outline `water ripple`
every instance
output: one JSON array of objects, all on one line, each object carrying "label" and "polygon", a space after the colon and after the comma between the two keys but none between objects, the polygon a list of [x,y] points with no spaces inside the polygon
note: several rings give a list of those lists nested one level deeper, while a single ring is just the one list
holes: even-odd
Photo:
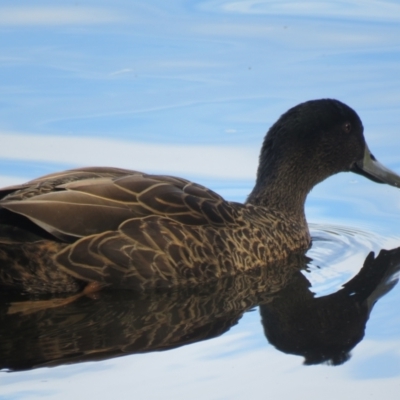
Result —
[{"label": "water ripple", "polygon": [[389,249],[399,246],[400,238],[390,237],[384,237],[368,231],[356,228],[323,224],[325,225],[312,224],[310,227],[313,244],[307,255],[311,260],[308,265],[308,269],[304,273],[312,285],[313,291],[319,296],[328,294],[337,290],[357,273],[362,266],[368,254],[372,251],[377,255],[382,248]]}]

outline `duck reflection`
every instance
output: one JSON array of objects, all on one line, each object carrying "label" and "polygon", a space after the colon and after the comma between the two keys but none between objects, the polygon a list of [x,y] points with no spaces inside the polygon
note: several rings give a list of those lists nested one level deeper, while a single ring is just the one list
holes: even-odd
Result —
[{"label": "duck reflection", "polygon": [[301,271],[307,268],[308,258],[302,255],[293,255],[288,261],[249,274],[223,280],[202,288],[145,293],[103,291],[98,293],[95,298],[79,295],[65,299],[8,297],[2,298],[0,308],[0,369],[11,371],[106,359],[131,354],[170,349],[219,336],[235,325],[246,311],[259,305],[266,337],[276,348],[286,353],[305,356],[305,365],[325,362],[335,365],[348,361],[350,351],[363,337],[366,324],[374,304],[398,282],[393,275],[400,270],[400,248],[392,250],[382,250],[376,258],[373,253],[369,254],[358,274],[335,293],[317,299],[310,289],[311,285]]},{"label": "duck reflection", "polygon": [[382,250],[375,259],[373,251],[367,257],[363,266],[356,276],[335,293],[317,298],[311,290],[309,281],[301,274],[296,274],[290,282],[266,304],[260,304],[260,311],[266,337],[277,349],[287,353],[301,355],[305,357],[304,363],[308,365],[323,363],[338,365],[347,361],[350,357],[350,350],[356,346],[363,338],[367,321],[374,305],[381,297],[387,293],[398,283],[394,276],[400,267],[400,248],[388,251]]}]

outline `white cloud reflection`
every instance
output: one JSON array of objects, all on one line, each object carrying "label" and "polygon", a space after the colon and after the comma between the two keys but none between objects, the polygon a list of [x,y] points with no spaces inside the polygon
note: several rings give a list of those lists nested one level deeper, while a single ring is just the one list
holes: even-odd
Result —
[{"label": "white cloud reflection", "polygon": [[206,1],[202,6],[208,9],[219,9],[223,11],[243,14],[247,14],[293,16],[297,17],[302,16],[325,18],[355,19],[360,20],[364,19],[373,20],[381,19],[390,20],[400,20],[400,3],[392,1],[359,0],[345,1],[310,1],[300,2],[296,0],[277,1],[275,0],[255,0],[223,1],[218,0],[216,1]]},{"label": "white cloud reflection", "polygon": [[90,7],[82,7],[78,6],[72,7],[39,7],[25,6],[23,7],[0,7],[0,26],[48,26],[71,25],[85,25],[111,23],[121,21],[123,18],[118,14],[113,11],[105,9]]},{"label": "white cloud reflection", "polygon": [[112,166],[140,170],[146,172],[157,172],[167,174],[176,174],[183,176],[184,174],[229,179],[255,179],[258,157],[258,151],[251,147],[240,146],[196,145],[177,145],[137,142],[120,140],[42,135],[33,135],[2,132],[0,136],[0,159],[20,160],[57,163],[62,163],[79,166]]},{"label": "white cloud reflection", "polygon": [[252,332],[226,335],[216,339],[199,343],[172,351],[131,356],[108,361],[99,364],[89,363],[78,366],[69,366],[25,372],[15,375],[0,377],[0,395],[17,397],[22,392],[21,398],[32,400],[42,398],[47,394],[58,400],[89,397],[99,399],[108,399],[111,393],[122,399],[133,398],[153,400],[162,398],[185,399],[263,399],[267,398],[288,399],[299,398],[337,400],[354,399],[354,392],[360,398],[371,398],[398,399],[398,377],[382,373],[380,378],[372,379],[364,379],[373,366],[369,365],[367,370],[362,364],[377,355],[390,352],[393,357],[400,357],[398,340],[383,342],[365,339],[353,352],[356,356],[340,368],[324,366],[302,367],[300,357],[284,355],[266,344],[256,349],[250,347]]}]

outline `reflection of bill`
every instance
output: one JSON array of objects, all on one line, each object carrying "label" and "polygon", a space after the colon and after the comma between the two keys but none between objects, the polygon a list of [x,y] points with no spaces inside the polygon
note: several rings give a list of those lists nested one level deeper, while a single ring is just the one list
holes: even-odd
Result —
[{"label": "reflection of bill", "polygon": [[359,273],[337,292],[317,299],[310,290],[310,284],[301,272],[308,260],[303,256],[295,256],[285,264],[279,263],[271,267],[219,281],[201,289],[183,289],[143,294],[124,291],[118,293],[105,291],[97,293],[95,298],[80,296],[74,301],[57,307],[60,297],[50,307],[51,299],[39,302],[32,298],[28,301],[16,298],[0,302],[0,369],[19,370],[89,361],[102,360],[130,354],[166,350],[212,338],[223,334],[239,321],[245,311],[259,305],[267,338],[278,350],[304,356],[306,364],[325,362],[340,364],[349,359],[349,351],[363,338],[366,322],[375,302],[395,285],[397,281],[391,279],[400,268],[400,248],[388,251],[382,250],[375,260],[372,252],[367,258]]}]

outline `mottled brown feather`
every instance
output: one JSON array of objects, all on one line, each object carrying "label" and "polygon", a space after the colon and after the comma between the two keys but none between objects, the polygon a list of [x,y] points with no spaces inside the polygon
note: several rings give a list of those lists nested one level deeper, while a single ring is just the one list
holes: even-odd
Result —
[{"label": "mottled brown feather", "polygon": [[[304,250],[309,244],[308,231],[300,224],[270,210],[268,212],[261,207],[228,202],[211,190],[185,180],[164,176],[152,176],[134,171],[89,168],[54,174],[14,188],[12,193],[6,188],[6,195],[0,203],[2,208],[25,217],[55,237],[58,241],[43,240],[38,242],[14,244],[22,254],[29,254],[32,263],[43,264],[45,260],[34,255],[35,248],[40,248],[40,254],[49,246],[46,265],[50,263],[60,276],[57,280],[77,280],[76,288],[82,287],[82,282],[96,281],[106,285],[129,289],[142,290],[157,287],[167,288],[182,285],[193,285],[266,265],[270,262],[287,257],[290,250]],[[31,275],[42,273],[42,268],[38,266],[33,272],[25,271],[20,265],[18,279],[3,267],[1,281],[5,284],[30,292],[64,291],[59,286],[45,282],[41,287],[24,283],[33,281]],[[11,256],[5,239],[0,238],[3,264]],[[289,235],[292,239],[292,245],[284,249],[281,244]],[[275,229],[276,223],[285,220],[279,231]]]}]

